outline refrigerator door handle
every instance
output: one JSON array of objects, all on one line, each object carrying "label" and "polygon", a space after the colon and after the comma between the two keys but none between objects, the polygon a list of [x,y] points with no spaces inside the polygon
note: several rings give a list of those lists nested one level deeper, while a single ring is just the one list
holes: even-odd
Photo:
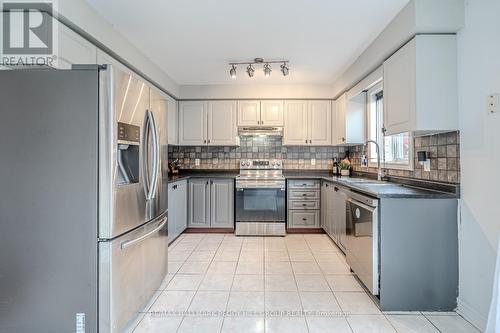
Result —
[{"label": "refrigerator door handle", "polygon": [[145,240],[155,234],[160,230],[167,224],[168,220],[169,219],[165,216],[160,222],[160,224],[152,230],[136,238],[122,242],[120,246],[122,250],[128,249],[127,248]]},{"label": "refrigerator door handle", "polygon": [[155,196],[158,186],[158,179],[160,176],[160,150],[159,137],[155,119],[152,112],[148,110],[150,115],[151,123],[151,128],[153,139],[154,150],[153,155],[153,172],[151,176],[152,177],[151,182],[152,186],[151,187],[151,199]]},{"label": "refrigerator door handle", "polygon": [[[143,146],[143,167],[144,189],[146,197],[148,201],[152,199],[155,193],[157,185],[158,164],[157,159],[158,161],[158,146],[154,120],[151,110],[146,110],[145,117],[144,133]],[[153,145],[153,153],[152,157],[153,171],[151,174],[149,171],[149,165],[148,161],[149,155],[149,138],[151,137]]]}]

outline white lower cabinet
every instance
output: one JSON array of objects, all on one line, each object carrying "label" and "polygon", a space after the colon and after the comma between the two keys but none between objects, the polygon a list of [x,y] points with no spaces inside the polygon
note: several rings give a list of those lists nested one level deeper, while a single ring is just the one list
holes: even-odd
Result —
[{"label": "white lower cabinet", "polygon": [[321,189],[321,226],[330,237],[341,249],[345,251],[346,225],[346,196],[343,189],[330,182],[323,182]]},{"label": "white lower cabinet", "polygon": [[320,180],[302,179],[292,179],[288,181],[288,207],[287,226],[289,229],[298,228],[320,228]]},{"label": "white lower cabinet", "polygon": [[177,182],[168,184],[168,232],[169,242],[171,242],[176,238],[186,229],[187,225],[187,211],[188,213],[187,204],[188,200],[187,196],[188,188],[187,184],[187,180],[182,180]]},{"label": "white lower cabinet", "polygon": [[217,179],[201,178],[199,179],[190,179],[189,182],[188,226],[192,228],[234,228],[234,179]]}]

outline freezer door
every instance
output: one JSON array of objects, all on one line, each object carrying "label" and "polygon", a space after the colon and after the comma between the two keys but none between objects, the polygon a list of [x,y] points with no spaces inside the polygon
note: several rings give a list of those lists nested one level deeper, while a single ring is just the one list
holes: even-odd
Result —
[{"label": "freezer door", "polygon": [[99,331],[104,332],[122,332],[137,316],[143,309],[146,304],[158,289],[167,273],[168,253],[168,220],[164,213],[156,219],[135,230],[117,238],[111,241],[104,241],[99,243]]},{"label": "freezer door", "polygon": [[125,233],[157,217],[166,210],[166,191],[162,190],[165,185],[161,176],[162,160],[162,149],[161,142],[166,122],[162,110],[152,110],[150,103],[150,88],[148,84],[130,72],[108,65],[106,69],[101,71],[100,80],[100,92],[99,179],[100,194],[99,199],[99,239],[112,239]]}]

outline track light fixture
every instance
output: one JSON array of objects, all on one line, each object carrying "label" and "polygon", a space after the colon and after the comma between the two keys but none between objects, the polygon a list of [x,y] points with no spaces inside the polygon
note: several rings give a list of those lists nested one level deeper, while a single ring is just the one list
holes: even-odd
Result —
[{"label": "track light fixture", "polygon": [[271,74],[272,69],[270,65],[271,64],[266,63],[264,66],[264,73],[265,77],[269,77]]},{"label": "track light fixture", "polygon": [[234,62],[228,63],[231,67],[229,72],[232,79],[236,78],[237,65],[248,65],[246,69],[247,74],[250,78],[254,77],[255,71],[253,65],[258,64],[263,64],[263,68],[264,76],[268,78],[271,74],[272,70],[271,64],[276,63],[281,64],[280,68],[283,76],[287,76],[289,73],[289,60],[274,60],[266,61],[262,58],[256,58],[252,61]]},{"label": "track light fixture", "polygon": [[284,76],[287,76],[289,73],[289,68],[287,63],[286,62],[284,63],[279,67],[281,67],[281,71]]},{"label": "track light fixture", "polygon": [[230,70],[230,75],[232,79],[236,79],[236,66],[233,64]]},{"label": "track light fixture", "polygon": [[254,76],[254,73],[255,71],[252,65],[253,64],[249,64],[247,68],[247,73],[250,78]]}]

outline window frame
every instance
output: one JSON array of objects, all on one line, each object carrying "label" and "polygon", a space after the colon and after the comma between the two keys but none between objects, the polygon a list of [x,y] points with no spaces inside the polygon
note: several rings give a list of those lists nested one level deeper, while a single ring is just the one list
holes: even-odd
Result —
[{"label": "window frame", "polygon": [[[412,132],[408,132],[409,140],[409,159],[408,164],[403,164],[386,162],[385,155],[385,135],[383,131],[384,125],[384,114],[383,110],[377,116],[377,131],[376,140],[379,145],[381,154],[381,164],[384,169],[406,170],[413,171],[414,169],[414,137]],[[372,135],[371,130],[371,123],[370,121],[372,112],[377,112],[376,107],[376,95],[383,91],[383,82],[379,82],[367,91],[367,124],[366,128],[367,132],[367,139],[370,140]],[[376,157],[372,158],[370,151],[371,151],[367,146],[365,153],[368,160],[366,168],[377,168]],[[383,99],[382,104],[383,106]]]}]

